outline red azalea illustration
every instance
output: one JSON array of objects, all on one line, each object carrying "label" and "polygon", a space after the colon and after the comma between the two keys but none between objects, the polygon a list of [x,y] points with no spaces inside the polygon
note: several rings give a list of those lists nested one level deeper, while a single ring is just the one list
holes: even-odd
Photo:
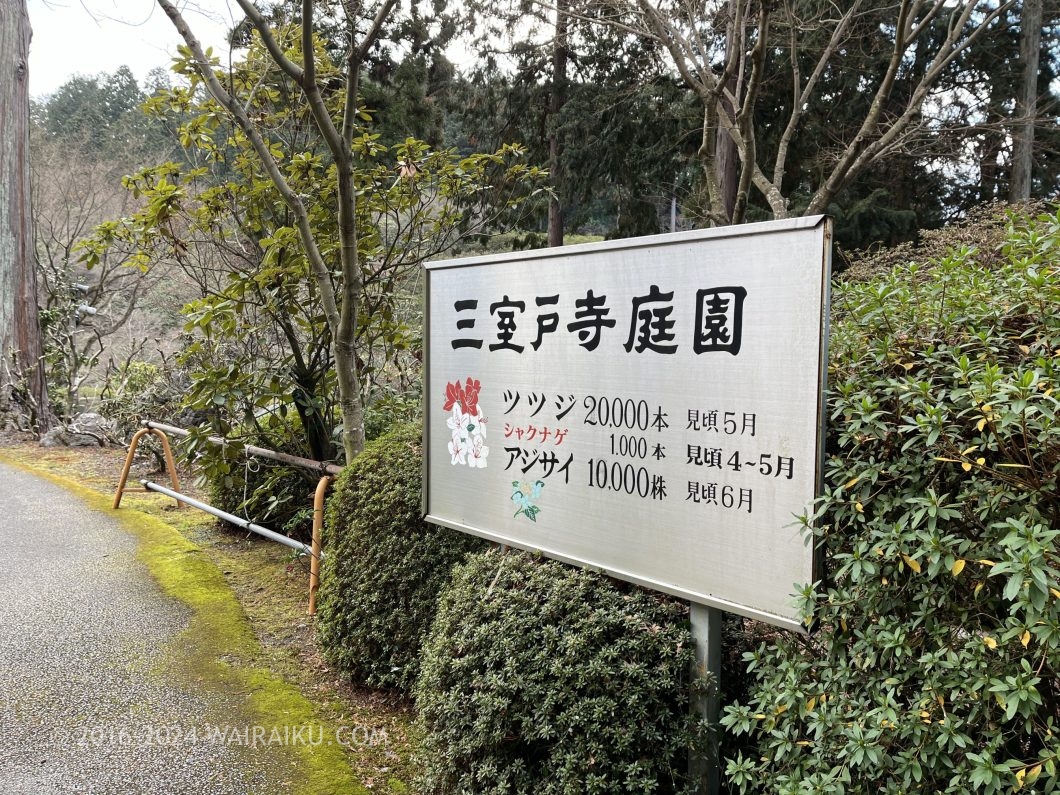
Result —
[{"label": "red azalea illustration", "polygon": [[479,380],[468,377],[466,383],[464,390],[464,398],[463,405],[465,413],[475,415],[477,411],[479,394],[481,389],[481,384]]},{"label": "red azalea illustration", "polygon": [[463,408],[465,401],[465,396],[460,382],[447,383],[446,390],[445,402],[442,410],[447,411],[451,410],[455,403],[460,403]]},{"label": "red azalea illustration", "polygon": [[448,450],[452,458],[451,462],[453,466],[462,465],[472,469],[483,469],[487,467],[490,449],[486,442],[488,421],[478,403],[482,386],[480,381],[468,376],[463,383],[459,379],[446,385],[443,410],[451,413],[445,423],[451,434]]}]

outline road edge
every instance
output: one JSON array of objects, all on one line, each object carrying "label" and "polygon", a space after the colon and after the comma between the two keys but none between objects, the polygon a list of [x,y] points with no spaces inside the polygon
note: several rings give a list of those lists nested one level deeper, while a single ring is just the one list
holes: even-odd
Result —
[{"label": "road edge", "polygon": [[[321,728],[309,734],[311,741],[323,737],[322,743],[284,743],[303,771],[305,780],[293,785],[293,795],[368,795],[368,791],[357,782],[341,746],[335,743],[339,729],[322,719],[313,703],[283,677],[257,663],[263,652],[239,602],[215,564],[178,530],[161,519],[130,507],[113,510],[110,497],[64,477],[0,451],[0,462],[50,482],[73,494],[91,509],[117,520],[123,529],[137,539],[136,554],[165,595],[182,603],[192,612],[188,628],[173,641],[167,655],[177,662],[195,665],[195,679],[210,679],[219,686],[246,694],[248,710],[263,726]],[[194,643],[181,644],[183,637],[194,637]]]}]

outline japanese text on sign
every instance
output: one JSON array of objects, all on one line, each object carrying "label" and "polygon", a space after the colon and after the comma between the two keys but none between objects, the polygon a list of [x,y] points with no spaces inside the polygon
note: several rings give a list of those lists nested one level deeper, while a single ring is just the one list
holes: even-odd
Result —
[{"label": "japanese text on sign", "polygon": [[[589,351],[598,350],[604,331],[616,328],[617,320],[612,317],[607,295],[595,295],[591,288],[575,300],[572,320],[564,324],[555,308],[560,302],[560,294],[534,297],[531,307],[537,306],[536,315],[527,314],[528,300],[512,300],[506,293],[500,300],[488,304],[488,314],[495,322],[494,337],[488,346],[489,352],[507,350],[519,354],[526,350],[526,343],[517,341],[532,335],[528,346],[535,352],[541,349],[545,336],[558,332],[561,326],[577,337],[577,344]],[[743,307],[747,292],[743,286],[697,289],[694,300],[696,318],[691,341],[692,350],[697,354],[722,351],[734,355],[739,355],[743,333]],[[626,352],[643,353],[676,354],[679,345],[674,330],[675,322],[672,318],[675,290],[663,292],[653,283],[646,294],[633,297],[628,323],[628,334],[621,346]],[[456,333],[469,333],[479,327],[479,299],[465,298],[453,301]],[[470,348],[483,349],[483,336],[454,336],[450,343],[453,349]],[[526,335],[516,336],[524,326],[529,329]]]},{"label": "japanese text on sign", "polygon": [[436,263],[427,266],[426,457],[425,513],[430,521],[572,563],[599,568],[623,579],[790,628],[802,626],[792,597],[799,585],[816,580],[814,548],[804,538],[798,516],[811,514],[820,466],[823,364],[830,233],[827,219],[815,218]]}]

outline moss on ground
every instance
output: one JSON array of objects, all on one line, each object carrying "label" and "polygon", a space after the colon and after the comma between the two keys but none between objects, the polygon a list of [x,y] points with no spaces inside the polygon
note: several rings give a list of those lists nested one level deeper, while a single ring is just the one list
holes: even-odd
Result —
[{"label": "moss on ground", "polygon": [[[315,745],[300,743],[285,746],[297,769],[291,791],[300,795],[333,795],[337,793],[368,793],[356,780],[342,745],[332,742],[339,727],[322,718],[316,706],[294,686],[262,664],[263,650],[243,611],[220,569],[173,524],[138,509],[147,498],[157,511],[159,501],[145,495],[124,495],[122,510],[112,510],[112,498],[55,473],[56,462],[42,463],[0,450],[0,460],[51,481],[78,496],[93,509],[110,515],[139,540],[137,553],[165,594],[185,604],[192,611],[188,627],[166,650],[171,663],[166,675],[183,677],[191,687],[246,694],[249,723],[265,726],[321,726],[325,742]],[[185,512],[172,512],[176,524],[188,526],[202,519]],[[403,789],[398,781],[391,791]]]}]

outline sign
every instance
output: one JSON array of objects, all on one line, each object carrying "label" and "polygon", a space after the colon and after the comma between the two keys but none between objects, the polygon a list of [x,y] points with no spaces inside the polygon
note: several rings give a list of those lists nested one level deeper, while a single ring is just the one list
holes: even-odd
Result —
[{"label": "sign", "polygon": [[427,361],[425,369],[425,513],[428,521],[582,566],[697,602],[793,629],[802,629],[793,599],[797,585],[815,581],[815,550],[796,518],[809,512],[818,487],[823,437],[823,393],[831,238],[829,219],[815,217],[427,264]]}]

